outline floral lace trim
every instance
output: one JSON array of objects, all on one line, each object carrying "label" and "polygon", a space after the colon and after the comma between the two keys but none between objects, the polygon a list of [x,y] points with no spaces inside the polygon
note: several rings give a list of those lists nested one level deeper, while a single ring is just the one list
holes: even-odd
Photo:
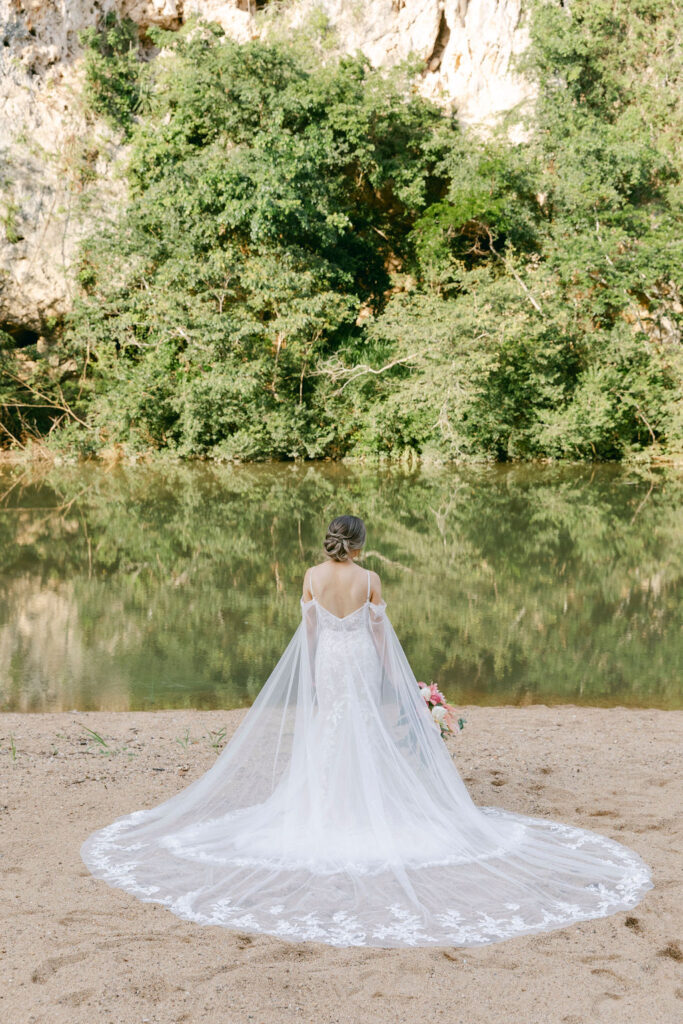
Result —
[{"label": "floral lace trim", "polygon": [[[522,935],[553,930],[581,921],[603,917],[634,907],[653,886],[649,869],[639,855],[617,842],[597,833],[539,818],[526,818],[566,840],[559,845],[576,850],[589,841],[603,848],[625,868],[622,879],[609,886],[597,880],[585,886],[600,898],[593,907],[586,909],[569,901],[555,900],[552,909],[543,908],[535,921],[526,920],[518,913],[520,905],[511,901],[502,905],[507,913],[497,917],[481,912],[466,920],[458,909],[446,907],[432,916],[432,934],[426,929],[424,918],[412,907],[394,903],[386,908],[386,921],[381,924],[364,922],[361,916],[339,911],[323,918],[315,913],[287,914],[283,904],[274,903],[258,916],[227,898],[216,901],[210,914],[197,913],[193,908],[194,901],[201,893],[201,888],[173,898],[162,896],[158,886],[140,884],[135,876],[136,862],[113,863],[110,852],[134,851],[144,844],[122,845],[116,841],[122,830],[143,820],[151,812],[139,811],[99,831],[88,840],[84,860],[94,875],[136,896],[145,902],[155,902],[165,906],[178,916],[201,925],[217,925],[258,934],[266,934],[294,941],[318,941],[337,946],[370,946],[483,945]],[[511,817],[510,813],[497,808],[481,807],[481,811],[492,816]]]}]

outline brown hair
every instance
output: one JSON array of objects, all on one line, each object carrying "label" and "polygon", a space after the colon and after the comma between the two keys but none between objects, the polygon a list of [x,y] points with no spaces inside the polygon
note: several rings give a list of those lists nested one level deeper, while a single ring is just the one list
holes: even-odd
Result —
[{"label": "brown hair", "polygon": [[343,515],[337,517],[329,524],[323,546],[328,557],[335,561],[344,561],[348,559],[349,552],[361,549],[365,543],[366,531],[363,520],[353,515]]}]

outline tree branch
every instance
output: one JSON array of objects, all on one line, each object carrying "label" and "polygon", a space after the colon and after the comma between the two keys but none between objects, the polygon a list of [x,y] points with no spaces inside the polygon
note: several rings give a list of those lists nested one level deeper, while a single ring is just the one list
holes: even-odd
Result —
[{"label": "tree branch", "polygon": [[543,314],[543,310],[513,266],[507,262],[493,246],[493,238],[490,230],[486,228],[489,238],[490,249],[493,254],[499,261],[503,263],[506,268],[513,276],[526,295],[532,305],[539,313]]},{"label": "tree branch", "polygon": [[334,382],[345,376],[348,378],[334,394],[340,394],[346,386],[360,377],[368,374],[379,375],[398,365],[413,361],[420,353],[413,353],[407,356],[398,358],[377,369],[365,364],[361,364],[349,368],[339,365],[335,367],[325,366],[311,373],[310,376],[330,376]]},{"label": "tree branch", "polygon": [[57,409],[68,415],[87,429],[92,428],[74,412],[68,405],[65,399],[60,385],[58,385],[62,403],[60,403],[41,391],[29,382],[3,368],[0,373],[4,374],[27,389],[32,394],[45,401],[46,404],[42,405],[18,402],[2,403],[6,406],[19,407],[52,408]]}]

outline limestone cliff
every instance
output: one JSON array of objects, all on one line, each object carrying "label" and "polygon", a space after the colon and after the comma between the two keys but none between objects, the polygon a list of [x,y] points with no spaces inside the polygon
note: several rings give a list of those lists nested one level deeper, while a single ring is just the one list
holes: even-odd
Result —
[{"label": "limestone cliff", "polygon": [[[103,126],[87,127],[81,96],[82,71],[78,33],[112,10],[135,21],[142,29],[153,24],[174,30],[193,13],[219,22],[229,36],[243,42],[266,30],[256,14],[262,0],[19,0],[0,0],[2,43],[0,50],[0,324],[21,342],[34,340],[68,309],[71,299],[70,270],[80,237],[116,209],[124,188],[116,173],[118,142]],[[480,124],[524,101],[530,94],[529,85],[510,70],[511,58],[525,46],[526,36],[520,13],[521,0],[364,0],[300,0],[282,7],[281,17],[296,23],[303,20],[314,6],[322,8],[334,29],[338,47],[347,52],[363,51],[375,65],[390,64],[414,52],[425,62],[420,88],[440,103],[452,105],[464,122]]]}]

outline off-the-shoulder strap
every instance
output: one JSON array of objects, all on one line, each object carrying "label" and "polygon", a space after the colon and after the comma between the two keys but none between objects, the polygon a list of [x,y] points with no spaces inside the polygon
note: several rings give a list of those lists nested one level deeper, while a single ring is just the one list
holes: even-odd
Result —
[{"label": "off-the-shoulder strap", "polygon": [[370,571],[371,570],[366,570],[367,574],[367,592],[366,601],[369,601],[370,597],[371,582]]},{"label": "off-the-shoulder strap", "polygon": [[313,587],[313,568],[309,568],[309,588],[311,592],[311,594],[313,598],[315,597]]}]

